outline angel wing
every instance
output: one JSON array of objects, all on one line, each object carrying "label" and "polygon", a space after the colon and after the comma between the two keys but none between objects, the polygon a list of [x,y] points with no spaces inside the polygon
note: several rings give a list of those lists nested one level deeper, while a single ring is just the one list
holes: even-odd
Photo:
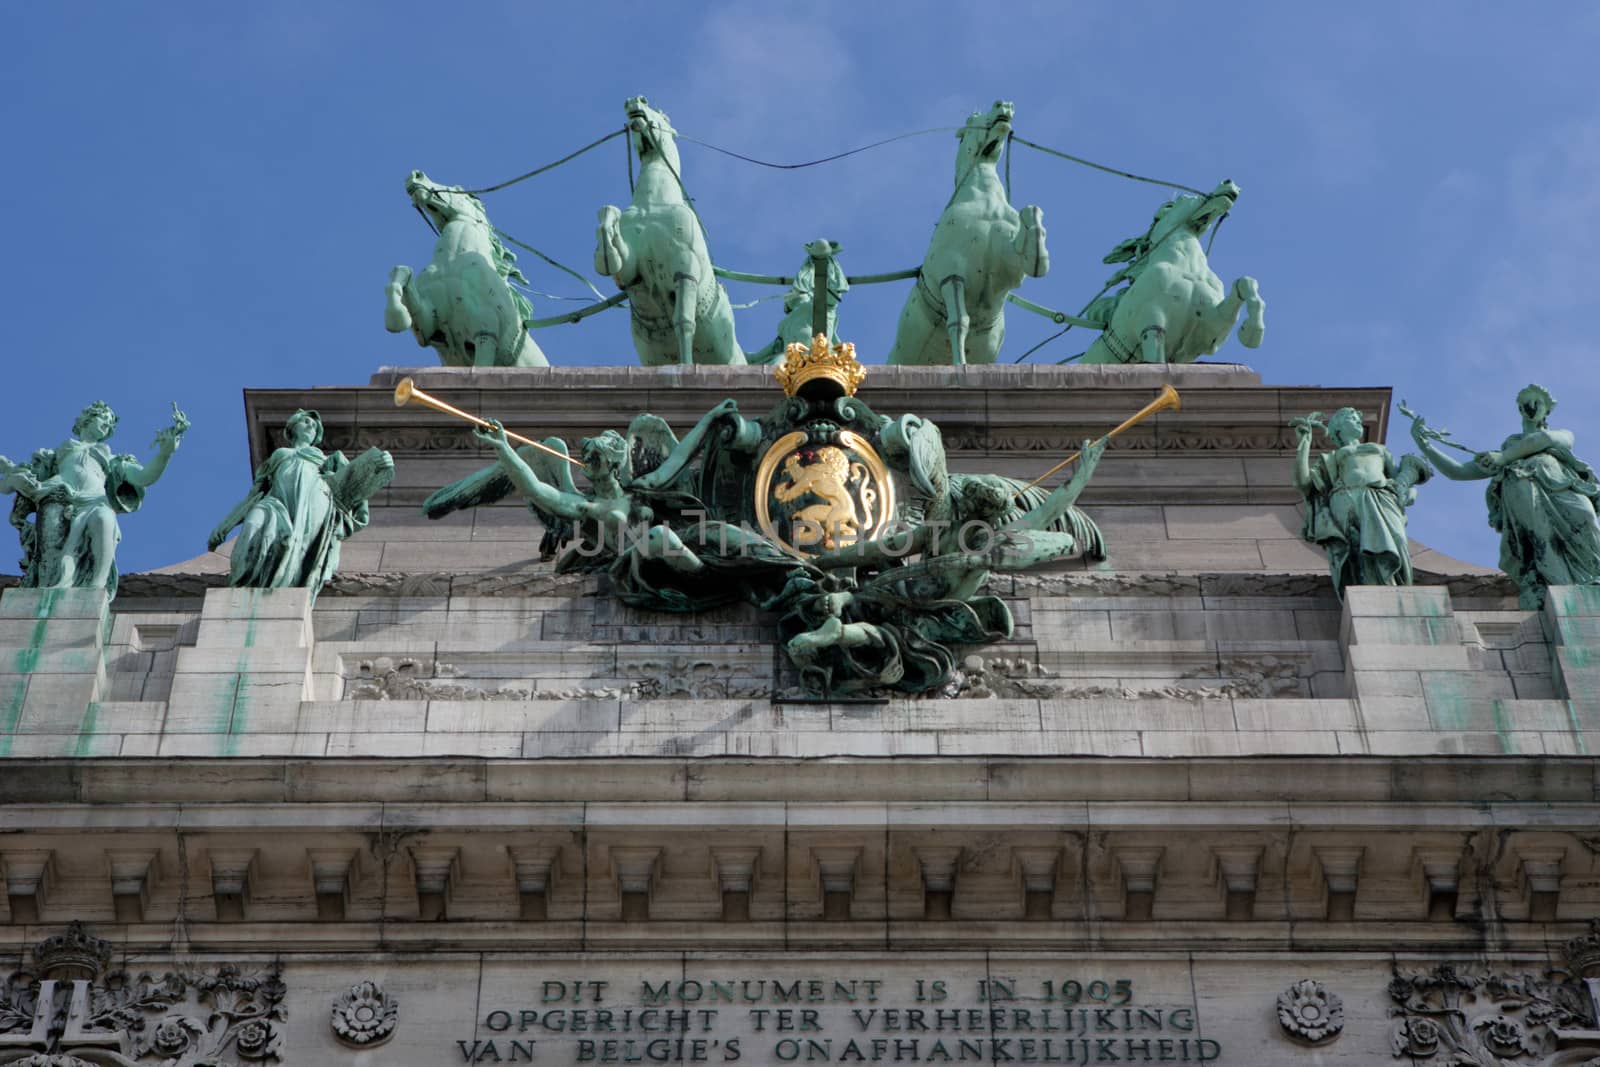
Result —
[{"label": "angel wing", "polygon": [[[514,485],[499,464],[495,463],[436,491],[425,500],[422,507],[424,515],[431,519],[438,519],[454,511],[497,503],[514,491]],[[571,473],[570,463],[530,446],[523,446],[516,452],[540,479],[567,493],[579,494]],[[566,518],[548,513],[530,503],[528,507],[544,523],[545,533],[540,544],[541,559],[550,559],[573,535],[573,524]],[[542,443],[564,456],[570,454],[565,441],[558,437],[548,437]]]},{"label": "angel wing", "polygon": [[663,419],[650,413],[641,413],[634,418],[629,426],[626,437],[631,465],[631,476],[636,479],[657,469],[679,444],[678,438]]},{"label": "angel wing", "polygon": [[950,482],[945,451],[940,430],[931,420],[908,414],[888,424],[882,431],[882,439],[887,451],[906,457],[912,483],[919,496],[932,501],[943,500],[949,490]]},{"label": "angel wing", "polygon": [[[1085,557],[1094,560],[1106,559],[1106,547],[1104,537],[1094,520],[1076,507],[1069,507],[1061,517],[1044,529],[1051,531],[1070,533]],[[1010,508],[993,522],[997,529],[1003,529],[1044,504],[1053,491],[1040,486],[1026,487],[1027,483],[1021,480],[997,475],[982,476],[1005,483],[1011,493]],[[978,476],[961,474],[951,475],[952,493],[959,493],[966,479]]]}]

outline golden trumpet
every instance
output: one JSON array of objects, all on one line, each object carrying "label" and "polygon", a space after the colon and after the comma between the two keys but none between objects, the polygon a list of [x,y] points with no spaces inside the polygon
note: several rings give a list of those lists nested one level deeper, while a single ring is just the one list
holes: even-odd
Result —
[{"label": "golden trumpet", "polygon": [[[395,386],[394,401],[397,408],[414,401],[485,428],[491,427],[488,421],[461,410],[438,399],[416,387],[411,377],[405,377]],[[581,468],[581,461],[542,443],[508,430],[504,430],[507,437],[538,449]]]},{"label": "golden trumpet", "polygon": [[[1157,397],[1139,411],[1099,439],[1097,443],[1105,441],[1123,432],[1146,418],[1163,410],[1180,410],[1181,402],[1178,392],[1168,383],[1163,386]],[[1017,495],[1037,485],[1081,456],[1081,451],[1076,451],[1026,485]]]}]

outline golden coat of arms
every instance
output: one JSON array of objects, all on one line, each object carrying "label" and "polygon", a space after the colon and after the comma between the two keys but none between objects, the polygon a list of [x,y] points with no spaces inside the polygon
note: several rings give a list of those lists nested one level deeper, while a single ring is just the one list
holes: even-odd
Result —
[{"label": "golden coat of arms", "polygon": [[767,450],[758,467],[755,489],[755,511],[762,534],[794,555],[809,558],[819,553],[877,537],[894,513],[894,487],[882,460],[866,439],[850,430],[839,430],[820,442],[804,431],[796,430],[782,436]]}]

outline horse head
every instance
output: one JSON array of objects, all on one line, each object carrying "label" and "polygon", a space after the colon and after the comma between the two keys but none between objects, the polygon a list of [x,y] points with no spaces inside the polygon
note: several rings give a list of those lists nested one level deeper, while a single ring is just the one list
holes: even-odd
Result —
[{"label": "horse head", "polygon": [[675,142],[675,132],[666,113],[650,107],[644,95],[627,99],[625,106],[630,140],[640,160],[641,169],[655,159],[664,160],[675,173],[681,173],[679,157]]},{"label": "horse head", "polygon": [[459,186],[445,186],[431,180],[421,170],[414,170],[409,174],[405,184],[406,191],[415,206],[440,230],[448,223],[462,218],[487,224],[487,217],[478,198],[467,193]]},{"label": "horse head", "polygon": [[1009,101],[996,101],[987,113],[973,112],[957,135],[960,144],[956,161],[955,179],[958,186],[978,164],[996,165],[1011,134],[1015,106]]},{"label": "horse head", "polygon": [[1148,245],[1158,245],[1176,234],[1186,234],[1196,239],[1233,207],[1240,193],[1239,186],[1225,178],[1212,192],[1203,196],[1180,196],[1168,201],[1157,211],[1148,236]]}]

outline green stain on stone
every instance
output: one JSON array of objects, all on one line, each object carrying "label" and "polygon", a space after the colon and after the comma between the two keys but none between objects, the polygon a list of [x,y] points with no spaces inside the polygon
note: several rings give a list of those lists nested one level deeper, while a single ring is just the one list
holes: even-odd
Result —
[{"label": "green stain on stone", "polygon": [[0,757],[11,755],[13,739],[22,710],[28,686],[28,679],[20,678],[13,682],[11,692],[0,711]]},{"label": "green stain on stone", "polygon": [[251,609],[243,641],[243,647],[237,665],[237,673],[233,679],[224,755],[237,755],[239,734],[243,731],[248,717],[248,703],[244,681],[249,672],[251,653],[256,641],[256,611],[262,595],[260,591],[251,591]]},{"label": "green stain on stone", "polygon": [[92,701],[88,703],[85,715],[81,723],[74,755],[81,756],[89,755],[92,739],[96,735],[98,716],[101,706],[98,701]]},{"label": "green stain on stone", "polygon": [[1497,698],[1491,701],[1491,708],[1496,732],[1500,739],[1503,751],[1509,754],[1517,754],[1519,750],[1511,735],[1511,724],[1507,721],[1505,704],[1503,700]]}]

